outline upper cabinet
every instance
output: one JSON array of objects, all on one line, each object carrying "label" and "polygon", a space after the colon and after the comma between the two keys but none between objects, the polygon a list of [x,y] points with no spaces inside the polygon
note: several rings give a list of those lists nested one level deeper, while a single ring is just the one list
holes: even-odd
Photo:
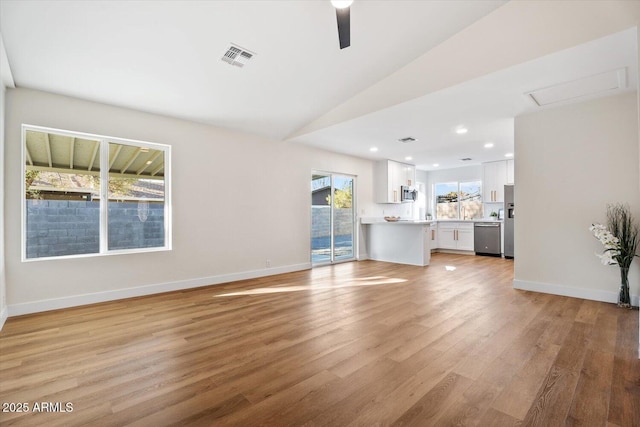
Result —
[{"label": "upper cabinet", "polygon": [[496,161],[496,162],[483,163],[483,201],[486,203],[500,203],[504,202],[504,185],[508,182],[507,173],[507,161]]},{"label": "upper cabinet", "polygon": [[513,184],[515,183],[514,164],[514,159],[510,159],[506,161],[507,163],[507,184]]},{"label": "upper cabinet", "polygon": [[408,164],[400,163],[403,172],[401,175],[401,180],[400,185],[411,186],[415,186],[416,171],[415,166]]},{"label": "upper cabinet", "polygon": [[374,175],[374,189],[377,203],[401,203],[401,198],[400,191],[402,186],[410,186],[415,185],[415,177],[416,175],[415,166],[390,160],[383,160],[376,163]]}]

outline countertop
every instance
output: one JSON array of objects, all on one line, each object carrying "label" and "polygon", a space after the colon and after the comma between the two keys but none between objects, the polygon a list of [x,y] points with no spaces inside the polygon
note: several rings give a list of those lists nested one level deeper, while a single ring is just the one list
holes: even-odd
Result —
[{"label": "countertop", "polygon": [[361,218],[360,222],[365,225],[372,224],[386,224],[409,225],[415,225],[417,224],[422,225],[434,223],[437,221],[427,220],[407,220],[391,221],[387,221],[382,218]]},{"label": "countertop", "polygon": [[473,222],[471,223],[480,222],[496,222],[501,223],[499,222],[504,222],[504,220],[496,220],[488,218],[483,218],[481,219],[469,219],[465,220],[455,219],[440,219],[432,221],[434,222]]},{"label": "countertop", "polygon": [[427,220],[404,220],[402,219],[398,221],[392,222],[385,221],[384,218],[376,217],[362,217],[360,220],[361,224],[365,225],[372,224],[378,224],[382,223],[387,224],[408,225],[423,224],[436,224],[439,222],[463,222],[467,223],[484,222],[495,222],[500,223],[504,220],[482,219],[469,219],[465,220],[457,219],[449,219]]}]

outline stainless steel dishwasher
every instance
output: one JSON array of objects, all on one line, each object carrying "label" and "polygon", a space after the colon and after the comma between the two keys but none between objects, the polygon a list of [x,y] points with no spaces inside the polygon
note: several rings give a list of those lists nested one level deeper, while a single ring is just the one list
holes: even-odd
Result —
[{"label": "stainless steel dishwasher", "polygon": [[474,250],[477,255],[494,256],[501,257],[501,230],[499,222],[474,222]]}]

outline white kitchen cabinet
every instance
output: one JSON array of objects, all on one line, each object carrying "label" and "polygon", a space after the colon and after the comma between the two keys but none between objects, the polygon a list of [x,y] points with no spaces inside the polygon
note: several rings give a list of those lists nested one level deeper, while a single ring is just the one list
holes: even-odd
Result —
[{"label": "white kitchen cabinet", "polygon": [[443,249],[457,249],[457,245],[455,235],[455,228],[448,228],[442,227],[439,223],[438,225],[437,234],[438,248]]},{"label": "white kitchen cabinet", "polygon": [[402,170],[402,175],[401,173],[402,180],[400,185],[413,186],[415,185],[416,170],[414,165],[406,164],[401,164]]},{"label": "white kitchen cabinet", "polygon": [[374,180],[375,201],[378,203],[400,203],[399,187],[395,188],[394,183],[397,179],[397,173],[396,162],[385,160],[375,163]]},{"label": "white kitchen cabinet", "polygon": [[507,184],[507,161],[497,161],[493,162],[483,163],[483,201],[486,203],[504,203],[504,185]]},{"label": "white kitchen cabinet", "polygon": [[401,198],[400,190],[403,185],[415,185],[415,166],[390,160],[384,160],[376,163],[374,178],[376,201],[378,203],[401,203]]},{"label": "white kitchen cabinet", "polygon": [[429,231],[430,247],[431,251],[433,251],[439,248],[438,235],[438,231],[435,223],[432,223]]},{"label": "white kitchen cabinet", "polygon": [[439,222],[437,229],[437,243],[439,248],[444,249],[470,251],[474,250],[473,222]]},{"label": "white kitchen cabinet", "polygon": [[474,231],[473,226],[469,229],[463,228],[457,228],[457,249],[459,250],[474,251]]},{"label": "white kitchen cabinet", "polygon": [[514,159],[510,159],[506,161],[507,163],[507,184],[514,184],[515,182],[514,163]]}]

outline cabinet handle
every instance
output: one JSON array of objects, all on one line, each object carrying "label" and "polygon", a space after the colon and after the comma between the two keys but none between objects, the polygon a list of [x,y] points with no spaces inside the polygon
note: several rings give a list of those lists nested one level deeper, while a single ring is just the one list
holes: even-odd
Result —
[{"label": "cabinet handle", "polygon": [[394,202],[397,202],[397,190],[394,190]]},{"label": "cabinet handle", "polygon": [[458,230],[454,230],[454,240],[458,240]]},{"label": "cabinet handle", "polygon": [[431,230],[431,239],[434,240],[435,240],[435,230]]}]

